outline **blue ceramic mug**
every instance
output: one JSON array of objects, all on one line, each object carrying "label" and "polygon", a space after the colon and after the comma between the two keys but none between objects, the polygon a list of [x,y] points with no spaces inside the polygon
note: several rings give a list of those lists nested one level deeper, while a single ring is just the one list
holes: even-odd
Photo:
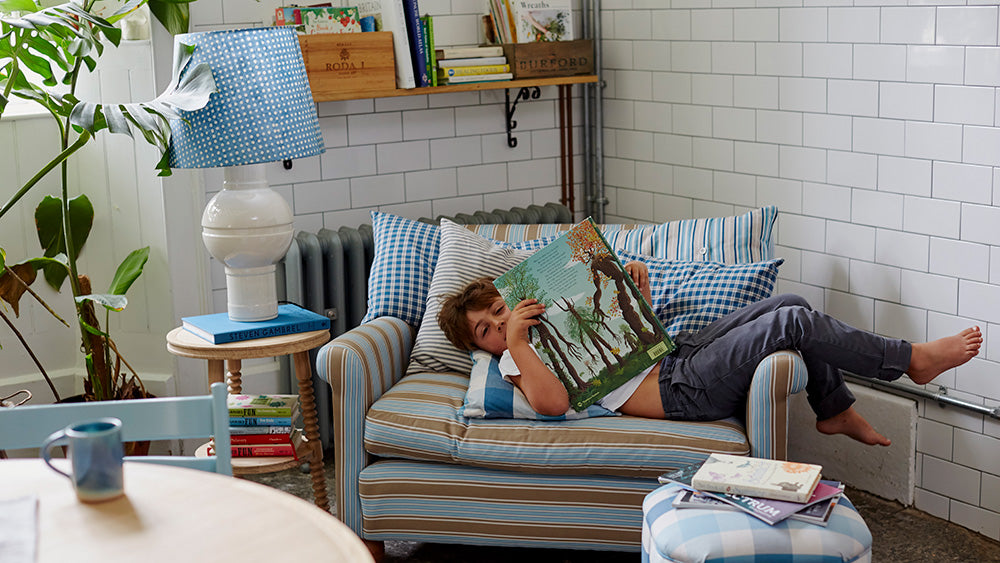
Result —
[{"label": "blue ceramic mug", "polygon": [[[123,459],[122,422],[116,418],[101,418],[93,420],[75,423],[50,435],[41,446],[42,458],[49,467],[71,480],[79,500],[86,502],[99,502],[116,498],[123,494]],[[71,460],[72,475],[67,473],[51,464],[51,449],[62,444],[68,445],[68,456]]]}]

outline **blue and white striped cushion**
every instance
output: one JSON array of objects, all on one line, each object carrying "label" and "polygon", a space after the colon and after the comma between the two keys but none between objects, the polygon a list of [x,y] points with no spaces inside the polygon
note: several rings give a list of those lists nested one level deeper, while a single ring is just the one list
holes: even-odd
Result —
[{"label": "blue and white striped cushion", "polygon": [[427,294],[438,256],[439,238],[438,226],[407,219],[390,214],[373,211],[371,215],[373,224],[374,256],[369,277],[368,309],[362,323],[381,316],[397,317],[414,326],[418,325],[423,315]]},{"label": "blue and white striped cushion", "polygon": [[468,388],[463,406],[458,415],[470,418],[519,418],[548,421],[581,419],[596,416],[614,416],[618,414],[595,403],[580,413],[570,409],[564,414],[557,416],[542,415],[533,410],[523,393],[515,386],[503,378],[500,371],[498,358],[491,353],[480,350],[470,352],[473,364]]},{"label": "blue and white striped cushion", "polygon": [[619,259],[624,263],[635,260],[645,263],[649,270],[653,309],[669,334],[673,336],[682,331],[697,331],[723,316],[749,304],[771,296],[777,278],[778,268],[784,262],[781,258],[746,264],[732,265],[710,262],[672,261],[618,250]]}]

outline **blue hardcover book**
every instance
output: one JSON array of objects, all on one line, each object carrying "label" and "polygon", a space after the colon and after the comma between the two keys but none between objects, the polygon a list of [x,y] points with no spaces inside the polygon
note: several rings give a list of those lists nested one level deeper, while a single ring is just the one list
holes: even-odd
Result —
[{"label": "blue hardcover book", "polygon": [[406,17],[406,25],[408,34],[410,41],[410,49],[412,53],[414,72],[417,87],[425,87],[430,86],[426,65],[425,44],[425,39],[422,29],[419,13],[418,0],[403,0],[403,4]]},{"label": "blue hardcover book", "polygon": [[184,329],[214,344],[218,344],[326,329],[330,329],[330,320],[324,316],[291,304],[283,304],[278,306],[278,316],[272,320],[252,322],[242,322],[229,320],[228,313],[221,313],[188,317],[182,318],[182,325]]}]

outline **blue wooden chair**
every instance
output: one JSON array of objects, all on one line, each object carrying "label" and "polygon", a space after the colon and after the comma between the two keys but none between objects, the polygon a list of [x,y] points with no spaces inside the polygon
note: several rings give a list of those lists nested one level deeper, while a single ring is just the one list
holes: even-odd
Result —
[{"label": "blue wooden chair", "polygon": [[43,405],[0,408],[0,449],[38,448],[51,433],[78,421],[106,417],[114,417],[122,420],[123,440],[128,441],[185,439],[214,437],[216,455],[207,457],[179,456],[128,456],[126,460],[181,466],[232,476],[227,390],[224,383],[216,383],[211,386],[211,395]]}]

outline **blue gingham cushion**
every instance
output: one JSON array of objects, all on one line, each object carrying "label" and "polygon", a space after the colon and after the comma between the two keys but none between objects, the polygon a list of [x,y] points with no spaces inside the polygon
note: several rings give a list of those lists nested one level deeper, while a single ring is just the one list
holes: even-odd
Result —
[{"label": "blue gingham cushion", "polygon": [[498,276],[524,260],[534,251],[551,241],[553,237],[513,243],[501,243],[484,238],[447,219],[442,219],[440,229],[440,252],[427,295],[424,318],[420,324],[410,358],[408,373],[422,371],[470,373],[472,363],[467,351],[460,351],[447,340],[437,321],[442,299],[461,290],[473,279],[484,276]]},{"label": "blue gingham cushion", "polygon": [[771,296],[777,278],[778,268],[785,261],[781,258],[752,263],[732,265],[708,262],[672,261],[618,250],[618,255],[623,264],[637,259],[648,266],[653,309],[671,337],[682,331],[695,332],[721,317],[744,306]]},{"label": "blue gingham cushion", "polygon": [[833,511],[826,527],[794,520],[785,520],[773,526],[739,511],[672,507],[673,498],[683,489],[675,484],[667,484],[648,494],[643,503],[642,544],[642,562],[647,563],[683,562],[740,563],[791,561],[806,563],[824,563],[863,562],[871,560],[872,536],[863,519],[846,496],[842,496]]},{"label": "blue gingham cushion", "polygon": [[600,416],[614,416],[618,414],[595,403],[580,413],[571,409],[563,415],[557,416],[542,415],[533,410],[523,393],[514,385],[502,377],[499,367],[499,358],[488,352],[476,350],[469,353],[473,363],[468,390],[462,407],[459,412],[460,416],[471,418],[518,418],[553,421],[558,420],[570,420]]},{"label": "blue gingham cushion", "polygon": [[395,316],[414,326],[420,323],[433,271],[438,258],[439,238],[439,227],[386,213],[372,211],[374,255],[369,277],[368,309],[362,323],[381,316]]}]

